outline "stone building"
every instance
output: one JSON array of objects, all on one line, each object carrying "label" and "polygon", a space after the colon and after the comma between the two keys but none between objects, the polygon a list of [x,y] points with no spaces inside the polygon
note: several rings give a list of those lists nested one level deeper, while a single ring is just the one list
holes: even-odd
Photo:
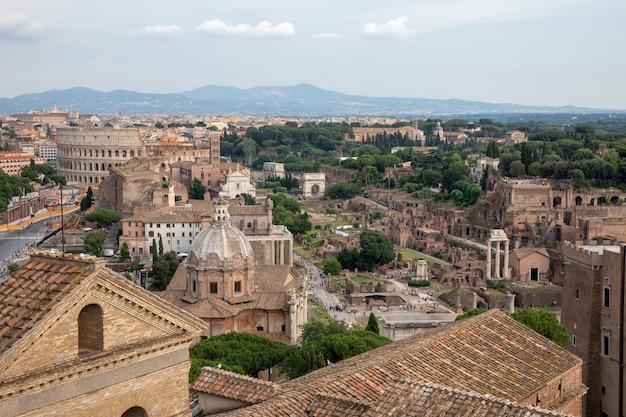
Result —
[{"label": "stone building", "polygon": [[98,201],[105,207],[118,211],[124,216],[130,216],[136,209],[153,209],[167,206],[171,206],[180,201],[188,201],[188,190],[185,185],[177,181],[170,173],[169,164],[158,158],[133,158],[122,166],[112,167],[109,174],[100,184],[98,194]]},{"label": "stone building", "polygon": [[282,163],[269,162],[265,162],[263,166],[263,172],[266,180],[273,177],[280,178],[285,178],[285,171],[284,164]]},{"label": "stone building", "polygon": [[128,244],[131,256],[140,256],[146,254],[151,254],[152,242],[163,243],[164,252],[189,253],[193,240],[200,232],[202,225],[202,215],[212,210],[211,201],[197,200],[191,200],[186,203],[149,210],[138,210],[132,215],[122,219],[122,233],[119,238],[119,245]]},{"label": "stone building", "polygon": [[253,384],[241,380],[240,376],[209,368],[204,368],[198,383],[193,386],[202,395],[229,401],[238,407],[219,415],[230,416],[313,416],[346,415],[358,417],[425,415],[442,416],[580,416],[585,387],[582,383],[582,360],[499,311],[493,310],[474,317],[432,329],[331,365],[279,385],[263,383]]},{"label": "stone building", "polygon": [[225,177],[225,182],[221,185],[221,189],[218,196],[231,199],[241,196],[243,194],[247,194],[252,197],[256,197],[256,188],[251,182],[250,170],[244,167],[237,166],[236,170],[230,169],[228,173]]},{"label": "stone building", "polygon": [[505,145],[513,145],[529,141],[524,132],[519,131],[517,130],[510,130],[512,131],[507,131],[505,134]]},{"label": "stone building", "polygon": [[20,176],[22,169],[26,166],[30,166],[31,160],[33,160],[35,164],[44,164],[45,160],[44,159],[25,152],[3,151],[0,154],[0,169],[6,174],[12,176]]},{"label": "stone building", "polygon": [[44,417],[48,416],[105,417],[113,416],[132,417],[159,416],[190,417],[188,394],[189,350],[191,342],[199,336],[203,322],[166,302],[104,266],[105,260],[90,257],[32,252],[30,261],[0,284],[0,408],[3,417]]},{"label": "stone building", "polygon": [[305,199],[318,198],[323,196],[325,191],[326,179],[324,173],[302,173],[297,176],[300,182],[300,185],[302,190],[302,194]]},{"label": "stone building", "polygon": [[511,279],[515,281],[528,282],[528,281],[547,282],[550,280],[550,263],[551,259],[550,255],[545,248],[520,248],[511,250],[510,255]]},{"label": "stone building", "polygon": [[47,200],[46,196],[37,192],[33,192],[20,196],[14,196],[7,205],[7,210],[3,211],[0,211],[0,225],[13,224],[35,216],[38,213],[46,210]]},{"label": "stone building", "polygon": [[146,156],[146,151],[137,129],[133,128],[87,127],[60,127],[56,129],[57,137],[57,172],[65,177],[68,182],[77,182],[98,184],[109,175],[110,168],[119,166],[124,164],[133,158]]},{"label": "stone building", "polygon": [[242,198],[230,201],[229,210],[232,225],[243,231],[252,246],[257,264],[264,265],[293,265],[293,234],[283,225],[274,225],[272,220],[273,200],[267,199],[265,205],[245,205]]},{"label": "stone building", "polygon": [[626,338],[624,312],[626,308],[623,294],[625,289],[624,278],[626,274],[626,246],[580,246],[565,241],[561,246],[561,252],[563,256],[565,280],[561,320],[570,338],[567,349],[584,360],[583,373],[584,382],[589,388],[585,406],[587,416],[614,416],[623,415],[626,411],[624,381],[626,347],[624,342]]},{"label": "stone building", "polygon": [[290,265],[263,265],[257,263],[250,242],[244,233],[232,225],[227,202],[219,198],[214,204],[211,223],[195,238],[186,262],[180,265],[167,289],[159,294],[165,299],[186,310],[205,321],[204,336],[208,337],[231,331],[248,332],[291,343],[295,343],[301,331],[301,325],[307,322],[307,290],[303,277]]}]

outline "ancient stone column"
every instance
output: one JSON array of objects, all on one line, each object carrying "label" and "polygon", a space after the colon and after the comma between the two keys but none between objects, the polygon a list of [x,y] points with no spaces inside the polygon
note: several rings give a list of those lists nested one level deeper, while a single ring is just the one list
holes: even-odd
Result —
[{"label": "ancient stone column", "polygon": [[477,293],[473,292],[472,295],[472,309],[476,309],[477,307]]},{"label": "ancient stone column", "polygon": [[495,263],[495,278],[500,279],[501,276],[500,271],[500,247],[501,241],[498,240],[496,243]]},{"label": "ancient stone column", "polygon": [[503,275],[504,279],[509,279],[510,277],[509,264],[509,240],[505,240],[504,255],[504,266]]},{"label": "ancient stone column", "polygon": [[514,303],[515,299],[515,294],[507,293],[508,308],[508,312],[509,314],[513,314],[515,311]]},{"label": "ancient stone column", "polygon": [[487,239],[487,264],[485,277],[486,279],[490,279],[492,275],[491,274],[491,239]]}]

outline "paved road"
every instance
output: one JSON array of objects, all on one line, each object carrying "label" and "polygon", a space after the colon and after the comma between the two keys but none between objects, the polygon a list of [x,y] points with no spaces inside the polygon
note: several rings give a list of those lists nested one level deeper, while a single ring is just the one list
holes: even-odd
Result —
[{"label": "paved road", "polygon": [[0,232],[0,271],[5,271],[7,264],[14,261],[33,248],[36,241],[44,237],[46,233],[50,228],[50,219],[43,219],[25,227],[24,229],[16,231],[4,231]]},{"label": "paved road", "polygon": [[[309,284],[310,291],[325,307],[329,315],[336,320],[342,320],[350,325],[358,323],[358,319],[369,316],[370,311],[366,311],[363,307],[356,307],[347,305],[339,298],[340,294],[329,293],[325,285],[321,270],[316,266],[304,258],[296,255],[296,260],[298,260],[305,269],[305,277]],[[409,288],[405,283],[392,279],[388,279],[393,285],[396,291],[402,293],[402,297],[406,300],[406,305],[401,307],[397,306],[392,307],[393,311],[399,314],[413,314],[433,310],[444,311],[452,313],[433,297],[432,290],[428,289],[417,289]],[[376,309],[372,310],[378,317],[380,313],[388,311],[387,309],[381,310]]]}]

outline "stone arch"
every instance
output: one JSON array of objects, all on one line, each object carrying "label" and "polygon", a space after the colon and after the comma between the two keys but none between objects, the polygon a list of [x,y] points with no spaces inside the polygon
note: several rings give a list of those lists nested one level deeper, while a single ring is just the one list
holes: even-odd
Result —
[{"label": "stone arch", "polygon": [[575,201],[575,205],[578,206],[582,205],[583,200],[581,196],[576,196]]},{"label": "stone arch", "polygon": [[78,343],[79,353],[87,353],[95,351],[102,351],[104,348],[103,325],[103,309],[97,304],[89,304],[82,309],[78,317]]},{"label": "stone arch", "polygon": [[556,207],[561,206],[562,202],[562,201],[561,197],[554,197],[553,200],[553,207]]},{"label": "stone arch", "polygon": [[621,199],[617,196],[612,196],[610,199],[610,203],[613,204],[619,204],[620,200]]},{"label": "stone arch", "polygon": [[148,417],[148,415],[146,411],[141,407],[136,406],[130,408],[124,412],[121,416],[122,417]]}]

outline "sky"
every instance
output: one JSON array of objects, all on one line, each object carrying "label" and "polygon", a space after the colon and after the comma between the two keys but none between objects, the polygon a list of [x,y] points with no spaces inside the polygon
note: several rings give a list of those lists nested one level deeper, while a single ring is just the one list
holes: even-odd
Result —
[{"label": "sky", "polygon": [[0,98],[10,98],[23,94],[78,87],[107,91],[121,89],[149,93],[174,93],[188,91],[208,84],[244,88],[259,86],[287,86],[305,83],[341,93],[365,96],[477,100],[485,102],[551,106],[571,105],[607,109],[626,109],[626,1],[622,0],[269,0],[111,0],[100,2],[85,0],[16,0],[0,2]]}]

